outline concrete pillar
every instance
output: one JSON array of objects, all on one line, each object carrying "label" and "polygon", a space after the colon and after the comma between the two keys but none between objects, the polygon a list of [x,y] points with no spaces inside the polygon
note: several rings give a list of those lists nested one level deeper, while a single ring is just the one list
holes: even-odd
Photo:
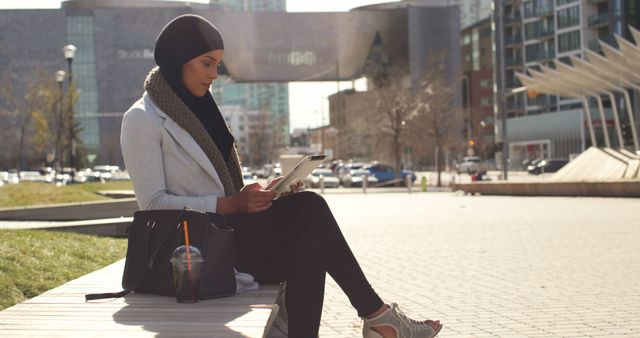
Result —
[{"label": "concrete pillar", "polygon": [[596,94],[595,97],[597,101],[599,110],[600,116],[602,123],[603,134],[604,134],[605,145],[607,148],[611,148],[611,146],[608,132],[606,122],[606,118],[603,107],[602,100],[599,94]]}]

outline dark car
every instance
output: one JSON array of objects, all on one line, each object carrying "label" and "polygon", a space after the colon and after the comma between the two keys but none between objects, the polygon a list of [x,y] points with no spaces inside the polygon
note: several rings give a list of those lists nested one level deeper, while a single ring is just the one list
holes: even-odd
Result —
[{"label": "dark car", "polygon": [[568,160],[562,159],[546,159],[540,161],[533,166],[530,166],[528,172],[531,174],[538,175],[544,173],[551,173],[556,172],[562,168],[562,167],[568,163]]},{"label": "dark car", "polygon": [[[372,176],[376,177],[379,183],[382,183],[396,179],[396,172],[394,167],[389,165],[381,164],[374,164],[363,168],[369,171]],[[416,180],[416,176],[414,172],[409,170],[402,170],[400,174],[403,180],[402,183],[404,185],[406,176],[410,175],[412,183]]]}]

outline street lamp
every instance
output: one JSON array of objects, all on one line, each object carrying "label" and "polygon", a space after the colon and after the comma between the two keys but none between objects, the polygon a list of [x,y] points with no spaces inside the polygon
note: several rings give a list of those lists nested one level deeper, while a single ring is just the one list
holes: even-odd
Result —
[{"label": "street lamp", "polygon": [[63,95],[63,83],[66,76],[66,72],[62,70],[55,71],[55,78],[58,85],[59,91],[59,97],[57,105],[57,128],[55,144],[55,153],[57,165],[56,164],[56,169],[59,173],[63,166],[63,162],[61,160],[62,155],[61,142],[63,130],[63,115],[62,111]]},{"label": "street lamp", "polygon": [[64,56],[67,61],[68,65],[68,86],[69,122],[70,152],[70,162],[72,181],[75,177],[75,154],[76,150],[75,147],[74,114],[73,110],[72,89],[72,84],[73,80],[72,75],[72,62],[76,52],[77,48],[73,45],[70,44],[63,47]]}]

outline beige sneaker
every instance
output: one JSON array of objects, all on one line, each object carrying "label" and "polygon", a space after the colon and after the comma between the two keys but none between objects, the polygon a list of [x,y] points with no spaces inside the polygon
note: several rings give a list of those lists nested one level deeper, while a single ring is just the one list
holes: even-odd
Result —
[{"label": "beige sneaker", "polygon": [[388,326],[395,330],[397,338],[432,338],[436,336],[442,327],[442,323],[436,330],[424,322],[417,321],[409,318],[401,311],[396,303],[391,303],[391,306],[381,314],[376,317],[369,319],[364,318],[363,333],[363,338],[383,338],[382,335],[372,329],[372,327]]}]

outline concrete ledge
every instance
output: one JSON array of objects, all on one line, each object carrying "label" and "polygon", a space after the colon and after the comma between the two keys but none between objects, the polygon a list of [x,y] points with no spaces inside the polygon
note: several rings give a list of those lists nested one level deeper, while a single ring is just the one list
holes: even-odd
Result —
[{"label": "concrete ledge", "polygon": [[454,191],[460,190],[470,194],[495,195],[532,196],[573,196],[596,197],[640,197],[640,180],[631,181],[627,180],[620,180],[616,181],[582,182],[538,182],[532,183],[486,182],[482,182],[462,184],[452,184],[451,187]]},{"label": "concrete ledge", "polygon": [[138,206],[135,198],[128,198],[109,201],[100,201],[82,202],[59,204],[21,207],[7,208],[0,208],[0,220],[43,221],[72,221],[77,220],[102,219],[124,217],[132,217],[134,212],[138,210]]}]

